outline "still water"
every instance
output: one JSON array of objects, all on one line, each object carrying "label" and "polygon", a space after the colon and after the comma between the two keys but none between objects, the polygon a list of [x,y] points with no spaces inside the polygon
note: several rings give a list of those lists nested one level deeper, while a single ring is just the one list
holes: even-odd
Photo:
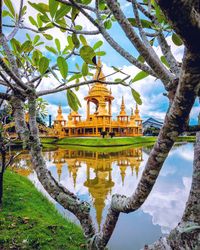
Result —
[{"label": "still water", "polygon": [[[91,214],[98,231],[102,227],[113,194],[118,193],[127,195],[131,195],[135,189],[140,178],[150,151],[150,147],[130,148],[100,149],[91,151],[65,147],[43,152],[48,168],[56,180],[73,192],[83,200],[87,201],[92,205]],[[189,192],[191,184],[193,153],[193,145],[189,143],[175,146],[170,153],[160,173],[160,175],[151,193],[142,207],[137,211],[128,215],[121,214],[113,235],[108,245],[109,249],[114,250],[136,250],[140,249],[146,244],[152,243],[164,234],[167,234],[170,230],[176,226],[182,215]],[[76,222],[75,217],[63,208],[52,199],[43,188],[39,182],[35,173],[31,168],[30,160],[28,154],[21,154],[17,161],[15,162],[14,171],[28,176],[38,189],[46,195],[55,205],[60,212],[65,216]]]}]

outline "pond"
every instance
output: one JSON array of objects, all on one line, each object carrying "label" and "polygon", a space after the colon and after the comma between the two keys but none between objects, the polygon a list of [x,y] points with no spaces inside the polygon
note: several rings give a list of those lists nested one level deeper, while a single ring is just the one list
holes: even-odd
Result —
[{"label": "pond", "polygon": [[[130,196],[134,191],[140,178],[151,149],[151,147],[136,147],[108,149],[103,148],[82,150],[74,148],[67,147],[43,152],[48,168],[56,180],[73,192],[83,200],[87,201],[92,205],[91,213],[94,222],[98,231],[102,227],[113,194],[118,193]],[[189,192],[191,184],[193,153],[193,144],[189,143],[175,146],[170,153],[160,173],[160,175],[151,193],[141,208],[135,212],[127,215],[121,214],[117,225],[108,245],[109,249],[114,250],[119,250],[123,249],[130,250],[137,250],[143,248],[144,245],[152,243],[163,235],[166,234],[177,225],[182,215]],[[76,218],[54,201],[47,193],[39,182],[35,173],[31,168],[31,162],[28,154],[24,153],[16,160],[13,170],[29,177],[39,190],[45,194],[55,205],[62,214],[76,222]]]}]

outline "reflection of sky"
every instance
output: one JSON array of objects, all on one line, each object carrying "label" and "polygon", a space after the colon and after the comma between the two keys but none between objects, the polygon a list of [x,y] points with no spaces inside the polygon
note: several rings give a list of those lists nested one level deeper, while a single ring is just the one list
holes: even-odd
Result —
[{"label": "reflection of sky", "polygon": [[[167,233],[176,226],[182,215],[187,198],[190,190],[192,170],[193,150],[193,144],[186,144],[174,148],[169,155],[160,173],[160,175],[151,193],[142,207],[137,211],[128,215],[124,214],[121,214],[113,235],[109,243],[109,249],[119,250],[124,249],[128,250],[141,249],[146,243],[149,244],[153,242],[163,234]],[[108,193],[103,212],[103,221],[104,221],[110,202],[112,194],[117,193],[131,195],[135,189],[140,178],[148,157],[148,150],[144,150],[143,155],[143,161],[141,162],[137,179],[135,172],[131,173],[131,168],[127,167],[125,171],[126,172],[124,184],[122,186],[122,178],[120,174],[120,169],[115,160],[112,164],[112,180],[115,184],[112,188],[111,194]],[[60,182],[66,187],[77,194],[81,199],[92,203],[93,199],[91,195],[88,194],[88,188],[83,185],[86,180],[86,164],[84,161],[78,169],[77,174],[76,186],[74,187],[73,179],[69,172],[67,163],[64,163],[62,167],[62,173],[60,177]],[[51,161],[47,161],[47,167],[58,181],[58,176],[56,167]],[[65,216],[69,217],[74,221],[76,221],[74,217],[59,205],[57,203],[56,206]],[[32,178],[40,190],[41,188],[34,173],[31,177]],[[96,210],[92,207],[91,212],[92,217],[96,222]],[[90,169],[91,179],[95,179],[95,171]]]}]

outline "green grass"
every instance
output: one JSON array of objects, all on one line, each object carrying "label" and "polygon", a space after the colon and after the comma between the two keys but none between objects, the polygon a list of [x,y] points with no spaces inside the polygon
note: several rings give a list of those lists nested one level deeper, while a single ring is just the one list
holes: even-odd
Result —
[{"label": "green grass", "polygon": [[[118,137],[112,138],[108,138],[94,137],[90,138],[84,137],[85,138],[73,137],[66,137],[62,139],[57,139],[53,137],[51,138],[41,138],[41,141],[44,148],[53,150],[56,149],[56,146],[60,146],[64,147],[66,145],[80,146],[87,147],[107,147],[107,148],[119,146],[127,146],[132,145],[137,146],[141,146],[149,144],[153,144],[156,141],[157,137],[153,136],[142,136],[140,137],[126,137],[122,138]],[[181,136],[177,138],[177,142],[195,142],[195,136]]]},{"label": "green grass", "polygon": [[37,191],[32,183],[28,179],[6,170],[4,177],[4,190],[3,209],[0,213],[0,249],[23,249],[62,250],[67,249],[71,250],[80,249],[85,245],[83,234],[79,227],[63,218],[57,211],[53,204],[48,201],[42,194]]},{"label": "green grass", "polygon": [[79,146],[98,147],[108,147],[119,146],[136,145],[147,143],[154,143],[156,139],[156,137],[134,137],[114,138],[96,138],[77,138],[79,137],[74,138],[70,138],[66,137],[66,138],[61,139],[56,142],[57,145],[75,145]]},{"label": "green grass", "polygon": [[56,137],[41,137],[40,139],[42,143],[46,144],[47,143],[54,143],[58,140],[57,139]]},{"label": "green grass", "polygon": [[194,136],[181,136],[177,138],[176,142],[195,142],[196,141],[196,137]]}]

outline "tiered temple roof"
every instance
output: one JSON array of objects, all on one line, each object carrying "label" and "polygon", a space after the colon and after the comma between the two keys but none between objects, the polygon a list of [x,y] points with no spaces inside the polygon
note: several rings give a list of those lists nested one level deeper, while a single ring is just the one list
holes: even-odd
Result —
[{"label": "tiered temple roof", "polygon": [[[112,102],[114,99],[111,90],[108,89],[106,84],[102,83],[102,81],[106,81],[106,78],[104,74],[102,69],[103,67],[100,58],[98,58],[98,62],[96,67],[96,71],[93,78],[95,82],[89,90],[88,95],[84,99],[87,103],[86,115],[86,119],[84,120],[81,119],[81,115],[77,112],[71,111],[68,116],[68,120],[67,121],[63,118],[61,106],[59,106],[57,116],[54,122],[55,133],[58,137],[71,136],[100,136],[102,132],[106,132],[108,135],[111,131],[117,136],[142,136],[142,120],[139,114],[139,110],[137,104],[136,106],[135,113],[132,112],[130,116],[127,114],[125,101],[123,96],[119,114],[116,121],[112,117]],[[91,103],[95,104],[95,111],[91,113]]]}]

